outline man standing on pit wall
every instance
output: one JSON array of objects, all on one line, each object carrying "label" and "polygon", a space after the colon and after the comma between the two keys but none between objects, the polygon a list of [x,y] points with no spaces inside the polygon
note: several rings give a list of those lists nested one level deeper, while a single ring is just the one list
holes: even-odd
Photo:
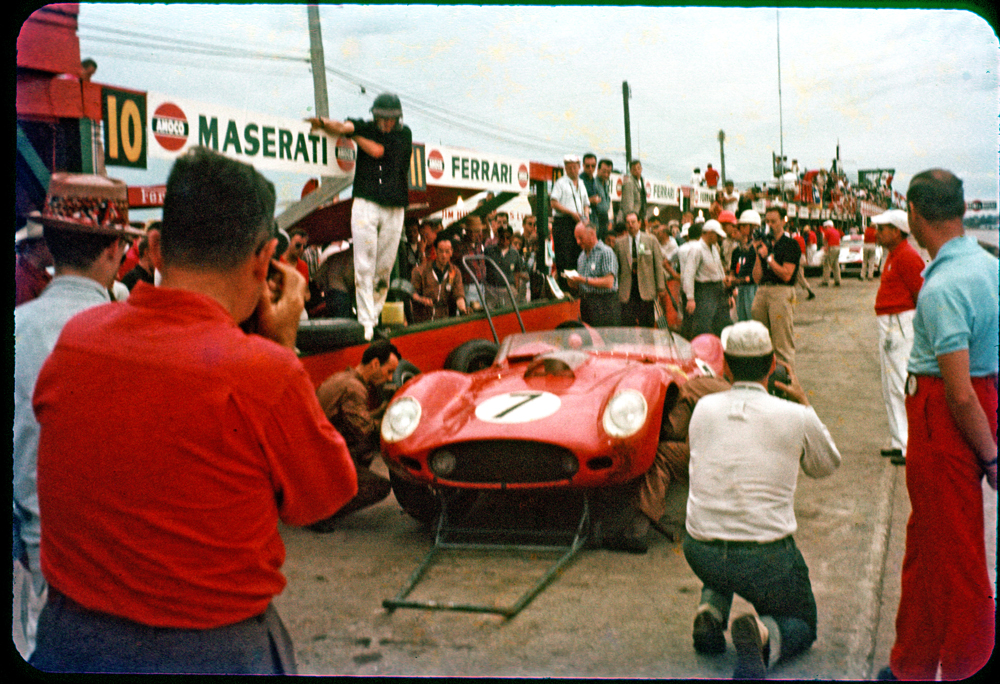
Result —
[{"label": "man standing on pit wall", "polygon": [[734,679],[763,679],[768,669],[807,650],[816,639],[817,609],[807,566],[792,537],[798,528],[793,504],[799,467],[811,478],[827,477],[839,467],[842,458],[828,431],[810,406],[806,394],[789,368],[789,384],[775,382],[776,388],[786,393],[788,401],[769,395],[765,386],[776,362],[767,329],[757,321],[745,321],[727,328],[722,334],[726,376],[735,380],[731,389],[702,397],[693,408],[688,430],[690,449],[689,488],[683,549],[688,565],[704,584],[693,627],[694,649],[703,654],[722,654],[726,649],[724,633],[735,593],[747,600],[757,611],[737,617],[729,628],[737,658]]},{"label": "man standing on pit wall", "polygon": [[822,223],[822,232],[826,250],[822,265],[822,277],[821,286],[828,287],[831,275],[835,287],[841,287],[841,270],[839,260],[841,248],[841,234],[830,219]]},{"label": "man standing on pit wall", "polygon": [[905,403],[906,368],[913,344],[913,322],[919,292],[923,283],[922,272],[925,266],[924,260],[908,241],[909,230],[906,211],[891,210],[872,218],[871,227],[876,229],[879,241],[888,255],[875,300],[875,310],[878,329],[878,344],[883,398],[887,409],[890,439],[890,447],[881,451],[882,456],[890,457],[893,464],[904,465],[908,432]]},{"label": "man standing on pit wall", "polygon": [[[38,490],[42,524],[41,557],[50,595],[39,620],[37,648],[29,663],[42,671],[145,673],[295,673],[294,647],[271,601],[287,584],[280,570],[285,554],[278,523],[302,526],[330,516],[356,493],[355,471],[344,441],[323,415],[311,381],[294,350],[306,282],[294,268],[275,260],[274,186],[250,166],[197,146],[175,160],[166,184],[162,228],[147,233],[154,266],[163,275],[159,286],[138,282],[127,301],[92,307],[70,319],[39,375],[34,394],[34,411],[39,423]],[[276,302],[266,284],[270,267],[280,272]],[[252,320],[256,333],[247,334],[238,325]]]},{"label": "man standing on pit wall", "polygon": [[658,240],[647,232],[640,231],[639,219],[635,213],[631,212],[626,215],[626,233],[617,238],[614,249],[619,268],[619,299],[621,303],[621,326],[655,327],[655,301],[666,289],[665,273],[662,266],[663,259]]},{"label": "man standing on pit wall", "polygon": [[563,157],[565,174],[554,183],[550,198],[550,204],[552,208],[553,220],[551,231],[555,256],[555,264],[560,280],[564,271],[575,269],[580,251],[575,235],[575,227],[581,222],[588,222],[590,202],[583,182],[580,178],[580,158],[574,154],[568,154]]},{"label": "man standing on pit wall", "polygon": [[963,231],[965,205],[962,181],[944,169],[932,169],[913,176],[907,192],[908,225],[917,241],[933,258],[926,268],[914,319],[914,341],[908,365],[907,394],[908,442],[906,478],[911,510],[907,528],[895,642],[890,655],[890,666],[879,673],[879,679],[934,680],[939,668],[944,681],[970,678],[988,663],[995,645],[995,588],[989,577],[984,537],[983,476],[994,491],[997,487],[997,344],[1000,337],[998,261]]},{"label": "man standing on pit wall", "polygon": [[768,240],[755,240],[754,244],[758,257],[753,273],[754,280],[758,285],[751,311],[753,319],[762,322],[768,329],[778,361],[794,369],[795,346],[794,337],[794,308],[796,301],[794,288],[801,255],[798,244],[784,232],[786,213],[785,207],[771,206],[766,209],[765,222],[772,233]]},{"label": "man standing on pit wall", "polygon": [[353,202],[351,222],[354,250],[357,308],[358,320],[364,327],[365,340],[371,340],[387,297],[390,277],[401,237],[405,211],[408,204],[408,177],[413,135],[409,128],[401,122],[402,113],[400,99],[392,93],[383,93],[376,98],[371,109],[374,120],[349,119],[343,122],[317,117],[307,119],[313,127],[335,136],[348,136],[359,146],[353,188]]},{"label": "man standing on pit wall", "polygon": [[640,226],[646,219],[647,199],[644,181],[642,177],[642,165],[640,160],[634,158],[629,165],[629,172],[622,181],[622,195],[618,215],[618,221],[623,224],[628,213],[635,213],[640,221]]}]

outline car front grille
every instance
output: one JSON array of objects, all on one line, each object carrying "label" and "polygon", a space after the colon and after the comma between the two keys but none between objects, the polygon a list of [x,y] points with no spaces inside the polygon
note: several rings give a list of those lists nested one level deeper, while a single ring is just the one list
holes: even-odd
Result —
[{"label": "car front grille", "polygon": [[508,440],[491,440],[451,444],[446,448],[455,458],[454,470],[442,478],[456,482],[510,484],[552,482],[569,480],[577,470],[577,459],[570,450],[558,446],[530,441]]}]

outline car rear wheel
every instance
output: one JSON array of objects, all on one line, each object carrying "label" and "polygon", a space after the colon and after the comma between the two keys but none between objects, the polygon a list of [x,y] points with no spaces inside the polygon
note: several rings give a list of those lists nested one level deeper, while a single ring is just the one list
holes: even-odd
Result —
[{"label": "car rear wheel", "polygon": [[409,481],[391,471],[389,477],[393,493],[398,503],[405,512],[419,522],[427,526],[436,525],[441,512],[442,497],[446,500],[449,520],[453,523],[464,518],[478,499],[479,492],[474,490],[465,490],[449,488],[442,488],[436,491],[429,486]]},{"label": "car rear wheel", "polygon": [[482,339],[472,339],[458,346],[450,353],[445,362],[444,369],[470,373],[487,368],[494,362],[498,351],[498,344]]}]

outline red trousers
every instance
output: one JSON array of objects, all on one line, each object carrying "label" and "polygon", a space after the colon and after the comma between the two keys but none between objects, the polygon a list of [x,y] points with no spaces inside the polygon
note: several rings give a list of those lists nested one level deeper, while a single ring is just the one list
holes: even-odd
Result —
[{"label": "red trousers", "polygon": [[[977,457],[962,438],[947,406],[942,378],[919,376],[916,393],[906,399],[908,434],[906,480],[912,510],[907,526],[905,553],[902,570],[900,604],[896,621],[896,640],[889,659],[893,674],[901,680],[933,680],[940,664],[943,679],[954,680],[970,677],[982,668],[990,658],[995,641],[995,605],[993,587],[989,580],[985,550],[982,473]],[[973,378],[973,385],[996,441],[997,419],[997,389],[995,375],[988,378]]]}]

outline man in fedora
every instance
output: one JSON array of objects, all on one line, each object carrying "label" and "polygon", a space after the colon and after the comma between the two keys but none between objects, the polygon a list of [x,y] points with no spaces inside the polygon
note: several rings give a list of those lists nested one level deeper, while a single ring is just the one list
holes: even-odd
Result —
[{"label": "man in fedora", "polygon": [[15,332],[13,450],[13,493],[16,524],[24,551],[17,569],[23,580],[15,599],[19,604],[15,612],[15,622],[24,639],[23,655],[26,659],[34,648],[34,633],[46,593],[46,583],[40,567],[40,513],[36,484],[39,426],[32,409],[32,399],[38,374],[67,321],[82,310],[110,301],[109,291],[127,246],[126,236],[142,234],[130,226],[127,219],[127,189],[123,182],[101,176],[55,173],[51,178],[44,211],[31,213],[26,231],[31,240],[43,241],[54,264],[56,275],[41,295],[14,310]]},{"label": "man in fedora", "polygon": [[[154,265],[162,276],[158,287],[140,281],[125,302],[94,307],[69,320],[38,376],[33,402],[40,429],[38,452],[38,494],[42,521],[41,558],[50,593],[39,620],[36,649],[29,662],[44,672],[295,673],[294,647],[271,601],[286,585],[280,569],[285,555],[278,522],[302,527],[330,516],[357,493],[356,474],[345,442],[326,419],[294,347],[307,284],[294,267],[275,260],[274,186],[250,166],[197,146],[176,159],[167,181],[161,228],[147,233]],[[270,269],[278,270],[274,293],[268,286]]]}]

